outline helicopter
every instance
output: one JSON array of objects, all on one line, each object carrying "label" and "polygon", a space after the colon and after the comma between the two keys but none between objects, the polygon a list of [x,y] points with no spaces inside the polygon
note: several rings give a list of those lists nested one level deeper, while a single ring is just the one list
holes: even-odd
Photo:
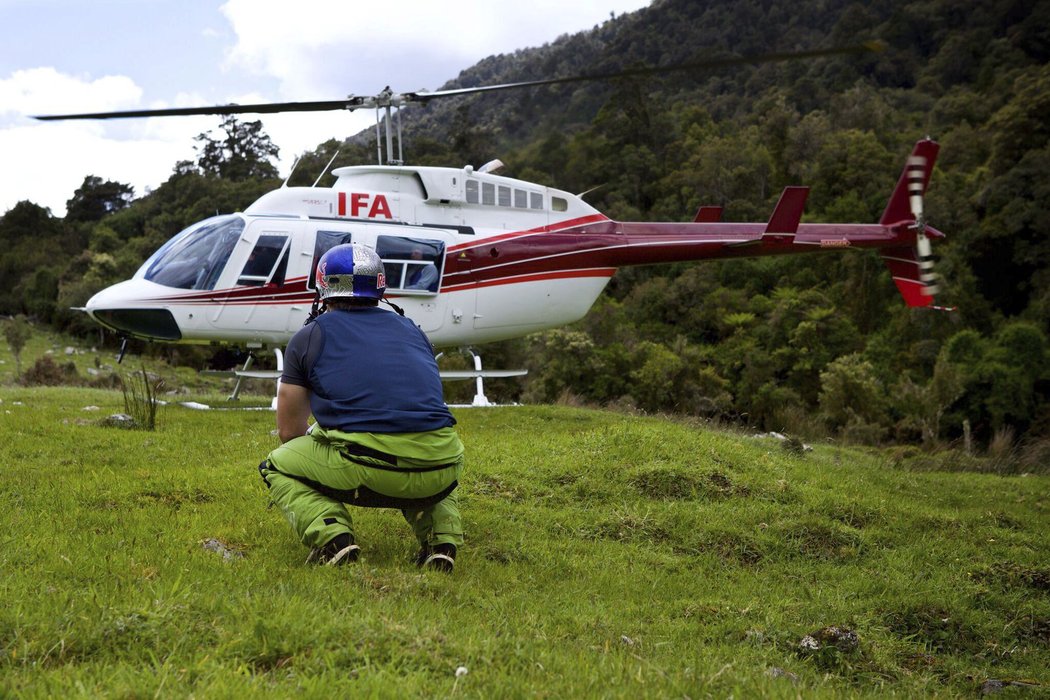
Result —
[{"label": "helicopter", "polygon": [[[916,142],[878,223],[801,224],[808,187],[787,186],[766,223],[723,223],[721,206],[701,206],[690,222],[619,222],[606,216],[574,193],[497,174],[501,162],[455,168],[407,165],[401,149],[401,108],[458,95],[739,64],[786,60],[881,49],[868,45],[704,61],[597,74],[425,92],[395,93],[388,88],[374,96],[354,96],[335,101],[278,103],[40,116],[41,120],[92,119],[375,108],[378,164],[339,167],[332,186],[278,187],[238,213],[214,216],[177,233],[142,264],[132,278],[101,290],[83,308],[97,322],[126,338],[179,343],[231,344],[250,350],[231,398],[236,398],[243,377],[279,377],[283,360],[281,349],[308,318],[316,298],[315,271],[320,256],[336,245],[353,242],[375,249],[385,264],[388,298],[425,332],[436,349],[462,349],[473,357],[475,369],[443,373],[443,379],[476,379],[475,405],[489,405],[482,385],[483,378],[518,376],[525,370],[483,370],[476,346],[566,325],[583,318],[620,266],[859,249],[878,249],[908,307],[934,307],[938,286],[930,241],[945,235],[924,223],[923,199],[938,154],[939,144],[928,138]],[[254,352],[270,348],[277,356],[277,372],[250,370]],[[381,149],[380,122],[385,125],[386,164]],[[394,116],[398,151],[394,157]]]}]

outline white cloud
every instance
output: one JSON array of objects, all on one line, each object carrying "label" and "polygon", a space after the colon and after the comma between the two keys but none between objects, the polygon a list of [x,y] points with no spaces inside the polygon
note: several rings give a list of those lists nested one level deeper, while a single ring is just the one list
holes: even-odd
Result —
[{"label": "white cloud", "polygon": [[107,76],[92,80],[87,80],[63,74],[49,66],[15,71],[9,78],[0,80],[0,113],[43,114],[67,112],[73,110],[82,112],[115,110],[137,104],[142,95],[142,90],[127,76]]},{"label": "white cloud", "polygon": [[[265,102],[282,100],[337,99],[351,93],[374,94],[388,84],[395,90],[434,89],[486,56],[541,44],[605,21],[612,10],[619,14],[645,6],[647,0],[532,0],[528,3],[459,0],[453,5],[426,0],[401,0],[397,3],[368,3],[340,0],[227,0],[220,9],[229,26],[216,26],[213,18],[185,41],[188,53],[206,42],[213,47],[227,42],[225,65],[196,66],[192,79],[182,81],[195,92],[169,93],[161,82],[144,91],[131,75],[148,85],[155,65],[128,65],[118,37],[95,57],[120,56],[115,73],[96,62],[96,75],[77,75],[83,64],[64,72],[52,67],[24,67],[0,78],[0,156],[7,167],[0,170],[0,215],[24,198],[64,215],[65,203],[88,174],[133,185],[138,196],[167,179],[177,161],[195,158],[193,136],[219,126],[218,117],[40,123],[25,115],[109,111],[142,107],[197,106],[222,102]],[[280,170],[286,174],[295,156],[330,138],[342,138],[374,124],[374,114],[363,111],[244,116],[263,120],[264,128],[281,151]]]},{"label": "white cloud", "polygon": [[0,153],[18,166],[0,169],[0,216],[20,200],[28,199],[41,206],[50,208],[55,215],[64,215],[66,202],[88,174],[130,184],[135,188],[137,197],[145,194],[145,187],[153,187],[166,180],[176,162],[194,156],[188,141],[174,142],[153,138],[138,138],[134,140],[121,140],[108,136],[102,124],[89,122],[69,122],[20,126],[0,130]]},{"label": "white cloud", "polygon": [[[4,128],[0,129],[0,153],[8,167],[0,169],[0,215],[25,198],[49,209],[56,215],[64,215],[66,202],[88,174],[129,184],[141,195],[167,178],[176,162],[193,157],[192,136],[210,127],[196,120],[164,120],[39,122],[28,118],[26,114],[50,114],[124,109],[140,105],[142,90],[127,76],[109,76],[93,79],[62,74],[49,66],[17,71],[0,81],[0,103],[3,107]],[[194,102],[193,96],[186,96],[187,102]]]},{"label": "white cloud", "polygon": [[509,3],[486,0],[460,0],[452,5],[431,0],[401,0],[397,3],[364,3],[341,0],[301,0],[293,4],[283,0],[229,0],[222,8],[236,35],[236,42],[228,53],[228,65],[279,79],[283,99],[331,99],[350,92],[371,94],[388,84],[396,90],[433,89],[484,57],[549,42],[563,34],[583,30],[608,19],[610,11],[632,11],[647,4],[644,0],[603,0],[599,2],[566,2],[562,0],[532,0],[527,3]]}]

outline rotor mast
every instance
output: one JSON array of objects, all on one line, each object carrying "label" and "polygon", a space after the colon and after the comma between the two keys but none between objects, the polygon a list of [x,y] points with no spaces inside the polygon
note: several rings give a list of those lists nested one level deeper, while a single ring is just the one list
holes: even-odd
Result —
[{"label": "rotor mast", "polygon": [[[376,111],[376,133],[377,161],[379,165],[383,165],[383,159],[381,147],[380,122],[384,122],[386,149],[386,165],[404,165],[401,115],[401,111],[404,101],[403,96],[392,92],[388,85],[373,100]],[[397,158],[393,159],[392,111],[396,107],[397,125],[397,139],[398,151]],[[381,108],[385,114],[380,113]]]}]

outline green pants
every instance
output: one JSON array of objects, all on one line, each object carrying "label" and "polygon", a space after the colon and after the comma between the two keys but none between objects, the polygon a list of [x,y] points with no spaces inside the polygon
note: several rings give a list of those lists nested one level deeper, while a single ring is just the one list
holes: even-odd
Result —
[{"label": "green pants", "polygon": [[443,544],[463,545],[463,531],[455,490],[464,465],[463,446],[452,427],[421,433],[386,434],[366,433],[344,433],[315,426],[311,434],[291,440],[274,450],[259,467],[273,502],[281,509],[302,543],[310,547],[322,546],[341,533],[353,533],[352,519],[345,505],[400,508],[422,547]]}]

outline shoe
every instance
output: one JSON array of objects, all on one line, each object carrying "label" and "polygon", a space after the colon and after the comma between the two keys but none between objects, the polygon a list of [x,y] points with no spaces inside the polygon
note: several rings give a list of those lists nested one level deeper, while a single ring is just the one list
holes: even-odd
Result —
[{"label": "shoe", "polygon": [[312,549],[306,563],[315,563],[327,566],[336,566],[357,561],[360,555],[361,548],[354,543],[352,536],[347,533],[341,533],[321,547]]},{"label": "shoe", "polygon": [[451,573],[454,567],[456,552],[456,546],[451,544],[439,544],[432,547],[427,546],[420,549],[417,553],[415,559],[417,566],[427,569],[447,572]]}]

